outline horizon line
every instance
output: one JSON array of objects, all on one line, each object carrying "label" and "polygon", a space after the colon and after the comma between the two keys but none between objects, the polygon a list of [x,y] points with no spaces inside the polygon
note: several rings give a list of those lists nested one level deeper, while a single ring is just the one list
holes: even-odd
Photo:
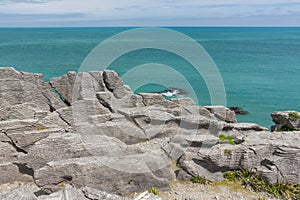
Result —
[{"label": "horizon line", "polygon": [[0,26],[0,29],[13,28],[18,28],[22,29],[31,28],[300,28],[300,26],[256,26],[212,26],[190,25],[188,26],[183,25],[177,26],[167,26],[169,25],[163,26],[152,26],[148,25],[144,26],[127,26],[123,25],[125,26]]}]

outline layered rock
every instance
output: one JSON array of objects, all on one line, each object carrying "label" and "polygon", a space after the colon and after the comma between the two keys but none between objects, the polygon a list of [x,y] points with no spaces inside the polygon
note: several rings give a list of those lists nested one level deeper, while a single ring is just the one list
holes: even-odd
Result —
[{"label": "layered rock", "polygon": [[223,106],[208,106],[204,107],[206,108],[212,113],[220,120],[230,123],[237,123],[235,112],[231,110],[230,109]]},{"label": "layered rock", "polygon": [[284,111],[280,112],[275,112],[271,114],[272,119],[275,124],[275,125],[271,127],[272,131],[291,131],[300,130],[300,113],[295,111]]},{"label": "layered rock", "polygon": [[263,177],[270,183],[275,183],[278,181],[283,181],[298,184],[300,179],[299,172],[297,168],[300,163],[300,149],[298,144],[300,139],[299,136],[299,132],[284,133],[275,135],[269,132],[249,132],[238,140],[242,141],[238,144],[230,144],[227,142],[220,141],[219,138],[210,135],[204,136],[200,139],[196,137],[191,140],[191,137],[184,139],[191,144],[184,154],[179,160],[179,166],[187,173],[184,177],[189,179],[193,176],[198,176],[207,178],[214,181],[221,181],[223,178],[222,172],[231,170],[246,169],[256,170],[257,174]]},{"label": "layered rock", "polygon": [[[43,81],[41,75],[18,72],[11,68],[1,68],[1,97],[2,109],[8,112],[1,112],[1,147],[5,148],[5,157],[1,161],[1,171],[8,176],[1,176],[1,183],[16,181],[33,181],[33,176],[37,185],[47,192],[53,192],[60,189],[59,184],[65,181],[69,181],[78,187],[82,187],[87,185],[110,192],[125,194],[137,191],[143,191],[155,186],[164,190],[168,189],[168,181],[173,176],[167,168],[170,161],[162,151],[157,154],[139,154],[139,149],[132,148],[127,152],[127,145],[144,141],[148,139],[144,131],[128,117],[118,112],[120,108],[144,107],[143,97],[135,94],[126,86],[122,82],[118,75],[113,71],[81,73],[76,76],[72,73],[57,79],[51,80],[51,86]],[[144,160],[139,163],[140,171],[133,169],[129,172],[126,168],[138,160]],[[154,163],[167,163],[162,167],[156,167]],[[56,163],[50,168],[46,167],[51,163]],[[55,87],[57,94],[52,91],[51,87]],[[73,174],[78,174],[78,170],[82,172],[80,176]],[[61,175],[59,171],[65,171]]]},{"label": "layered rock", "polygon": [[0,172],[2,175],[0,179],[0,183],[6,183],[16,181],[29,182],[33,182],[33,170],[25,164],[27,162],[21,162],[20,158],[27,154],[27,151],[38,141],[54,133],[64,132],[67,125],[54,110],[60,109],[66,106],[52,91],[51,86],[43,81],[43,75],[19,72],[12,68],[0,68],[0,102],[1,106],[0,111],[0,144],[1,148],[0,165]]},{"label": "layered rock", "polygon": [[50,195],[46,195],[40,191],[38,187],[33,184],[28,183],[26,184],[22,184],[14,183],[16,184],[6,185],[0,188],[0,199],[3,200],[62,200],[92,200],[90,199],[97,200],[161,200],[161,198],[153,194],[146,191],[140,194],[136,194],[131,198],[127,198],[123,197],[113,194],[108,193],[104,191],[97,190],[93,188],[88,187],[76,188],[68,184],[63,187],[63,189]]},{"label": "layered rock", "polygon": [[[71,184],[78,188],[85,186],[93,187],[93,188],[105,191],[110,191],[111,193],[123,195],[132,193],[139,191],[147,190],[154,185],[162,190],[168,190],[169,188],[168,179],[170,179],[170,172],[164,169],[151,172],[142,171],[141,173],[137,172],[128,172],[125,168],[138,162],[140,158],[138,157],[128,164],[128,160],[120,157],[119,160],[110,161],[112,158],[105,156],[100,157],[85,157],[60,161],[54,161],[47,163],[47,165],[35,172],[35,176],[36,184],[41,187],[45,191],[51,193],[60,189],[59,185],[66,182]],[[121,168],[114,169],[114,165],[123,166],[123,172]],[[148,167],[146,162],[139,166],[144,168]]]},{"label": "layered rock", "polygon": [[0,73],[0,81],[1,97],[0,101],[1,105],[0,119],[1,121],[8,120],[18,120],[31,118],[38,119],[46,113],[63,107],[65,106],[63,102],[52,92],[50,85],[44,82],[42,75],[38,74],[34,74],[26,73],[19,72],[12,68],[1,68]]},{"label": "layered rock", "polygon": [[16,182],[12,183],[3,185],[0,185],[0,199],[3,200],[35,200],[39,199],[37,197],[38,194],[43,194],[37,186],[33,183],[23,183]]},{"label": "layered rock", "polygon": [[[213,180],[222,180],[222,173],[228,170],[243,168],[255,169],[257,173],[272,183],[278,180],[284,180],[293,183],[299,183],[299,149],[296,144],[299,140],[299,133],[284,133],[277,135],[270,133],[267,129],[256,124],[246,123],[237,123],[235,113],[223,106],[197,106],[193,100],[188,98],[167,100],[158,94],[134,94],[129,87],[124,85],[120,77],[114,71],[70,73],[61,77],[51,79],[50,83],[45,83],[41,75],[18,72],[12,68],[0,68],[0,102],[2,106],[0,112],[0,173],[6,173],[0,179],[0,184],[15,181],[27,182],[34,181],[41,190],[48,193],[59,192],[47,197],[54,198],[68,193],[72,198],[82,198],[83,190],[78,191],[85,186],[110,193],[123,195],[132,193],[145,191],[155,187],[161,190],[169,190],[169,180],[174,179],[175,174],[170,166],[175,159],[182,170],[176,171],[177,178],[184,179],[189,179],[193,176],[200,176]],[[289,127],[291,122],[293,127],[297,127],[297,121],[285,121],[278,116],[274,121]],[[233,145],[219,139],[220,134],[231,138],[237,144]],[[68,183],[76,188],[66,187],[64,191],[60,190]]]},{"label": "layered rock", "polygon": [[132,198],[126,198],[116,195],[108,193],[104,191],[97,190],[93,188],[85,187],[78,189],[75,188],[70,185],[66,185],[63,190],[59,191],[48,196],[42,196],[36,199],[39,200],[58,200],[56,199],[65,200],[92,200],[90,199],[97,200],[160,200],[162,199],[155,195],[148,192],[144,192]]}]

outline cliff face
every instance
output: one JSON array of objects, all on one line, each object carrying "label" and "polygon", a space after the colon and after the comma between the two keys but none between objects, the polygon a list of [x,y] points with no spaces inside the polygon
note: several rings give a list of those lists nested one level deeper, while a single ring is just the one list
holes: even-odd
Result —
[{"label": "cliff face", "polygon": [[[75,188],[88,187],[116,194],[128,194],[148,190],[152,187],[167,191],[169,187],[169,180],[176,178],[181,179],[189,179],[193,176],[200,176],[214,181],[223,180],[222,173],[229,170],[245,168],[254,170],[271,183],[281,180],[292,183],[300,183],[300,161],[299,132],[293,132],[271,133],[265,128],[255,124],[243,123],[236,123],[235,113],[222,106],[198,106],[189,98],[168,100],[157,94],[134,94],[129,87],[124,85],[119,76],[113,71],[91,72],[78,74],[71,72],[61,77],[52,79],[49,83],[44,82],[41,75],[19,72],[11,68],[0,68],[0,175],[0,185],[14,181],[27,182],[33,181],[41,190],[50,193],[60,190],[66,184],[72,184]],[[175,173],[170,166],[174,160],[178,161],[179,170]],[[235,144],[229,144],[228,140],[220,140],[220,134],[233,139]]]}]

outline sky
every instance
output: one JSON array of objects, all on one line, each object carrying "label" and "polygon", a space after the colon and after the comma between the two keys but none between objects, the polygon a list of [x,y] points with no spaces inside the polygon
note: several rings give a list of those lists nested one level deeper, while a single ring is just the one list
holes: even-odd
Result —
[{"label": "sky", "polygon": [[0,27],[99,27],[122,26],[300,26],[300,0],[249,0],[246,4],[244,0],[0,0]]}]

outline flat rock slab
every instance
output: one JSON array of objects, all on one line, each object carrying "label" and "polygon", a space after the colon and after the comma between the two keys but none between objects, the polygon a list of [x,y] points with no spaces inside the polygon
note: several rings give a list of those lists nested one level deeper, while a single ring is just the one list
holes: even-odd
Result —
[{"label": "flat rock slab", "polygon": [[0,185],[0,199],[3,200],[36,200],[38,199],[35,193],[37,193],[41,190],[32,182],[23,183],[19,182],[15,182],[13,183],[2,185]]},{"label": "flat rock slab", "polygon": [[2,184],[11,183],[15,181],[24,182],[33,182],[33,177],[27,174],[22,173],[19,166],[15,163],[1,163],[0,166],[0,175],[1,173],[0,180],[0,184]]},{"label": "flat rock slab", "polygon": [[[161,169],[153,172],[143,173],[128,173],[124,167],[124,171],[117,170],[112,168],[111,164],[113,164],[111,158],[99,157],[84,157],[86,158],[69,159],[69,160],[50,162],[44,167],[36,171],[35,172],[35,180],[38,186],[42,188],[45,191],[50,192],[59,191],[61,183],[70,183],[78,188],[86,186],[116,194],[130,194],[134,192],[148,190],[154,186],[162,190],[167,190],[169,186],[168,182],[171,176],[167,169]],[[130,163],[118,163],[119,167],[123,164],[127,168]],[[114,162],[129,162],[120,160]],[[145,167],[142,163],[141,167]]]}]

